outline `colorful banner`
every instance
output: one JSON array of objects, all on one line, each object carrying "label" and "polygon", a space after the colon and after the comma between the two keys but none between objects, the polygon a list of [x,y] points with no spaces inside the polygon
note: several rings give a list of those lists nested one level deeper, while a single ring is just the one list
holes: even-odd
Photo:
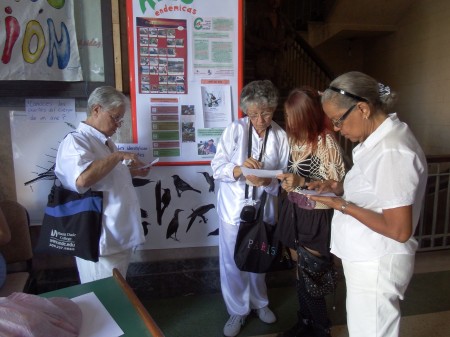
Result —
[{"label": "colorful banner", "polygon": [[75,27],[73,0],[48,0],[46,1],[7,1],[0,13],[0,41],[1,49],[0,80],[35,80],[58,81],[83,81]]}]

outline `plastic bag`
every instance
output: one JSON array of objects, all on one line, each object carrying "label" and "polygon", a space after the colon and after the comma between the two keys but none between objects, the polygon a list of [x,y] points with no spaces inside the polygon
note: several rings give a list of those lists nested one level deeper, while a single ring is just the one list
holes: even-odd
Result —
[{"label": "plastic bag", "polygon": [[14,293],[6,297],[0,298],[0,336],[40,337],[77,337],[81,328],[82,318],[82,313],[78,305],[69,299],[60,297],[48,298],[43,298],[36,295],[21,293]]}]

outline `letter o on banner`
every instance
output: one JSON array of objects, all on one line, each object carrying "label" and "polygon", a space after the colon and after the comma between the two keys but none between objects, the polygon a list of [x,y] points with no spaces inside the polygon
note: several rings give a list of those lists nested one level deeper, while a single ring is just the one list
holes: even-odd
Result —
[{"label": "letter o on banner", "polygon": [[[27,25],[25,31],[22,47],[22,51],[23,57],[25,61],[32,64],[36,62],[40,57],[45,46],[45,36],[42,28],[39,22],[35,20],[30,20]],[[30,51],[30,47],[33,37],[36,37],[37,41],[37,45],[34,52]]]}]

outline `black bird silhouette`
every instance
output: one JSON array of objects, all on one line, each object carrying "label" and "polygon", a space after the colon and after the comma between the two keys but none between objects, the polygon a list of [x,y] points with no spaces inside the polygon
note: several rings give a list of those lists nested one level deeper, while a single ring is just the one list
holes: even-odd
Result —
[{"label": "black bird silhouette", "polygon": [[35,178],[24,183],[25,187],[26,186],[40,180],[55,180],[56,178],[55,171],[54,173],[55,165],[54,163],[51,167],[44,172],[38,174],[38,177]]},{"label": "black bird silhouette", "polygon": [[148,216],[148,212],[145,210],[141,208],[140,210],[141,216],[141,218],[147,218]]},{"label": "black bird silhouette", "polygon": [[161,204],[161,180],[158,180],[155,186],[155,202],[157,218],[157,224],[161,226],[162,215]]},{"label": "black bird silhouette", "polygon": [[214,178],[207,172],[197,172],[203,174],[206,180],[209,185],[209,192],[214,192],[215,186]]},{"label": "black bird silhouette", "polygon": [[171,193],[169,188],[162,188],[164,191],[163,196],[162,194],[161,201],[163,206],[161,210],[161,216],[162,216],[165,210],[170,203],[171,199]]},{"label": "black bird silhouette", "polygon": [[181,193],[185,191],[191,190],[197,192],[197,193],[201,193],[201,191],[193,188],[193,187],[180,178],[178,175],[172,175],[174,183],[174,185],[176,189],[178,197],[181,197]]},{"label": "black bird silhouette", "polygon": [[180,209],[176,209],[174,212],[174,213],[173,217],[168,226],[166,234],[166,239],[171,238],[176,241],[179,241],[176,236],[178,228],[179,228],[179,218],[178,213],[184,210]]},{"label": "black bird silhouette", "polygon": [[208,205],[203,205],[194,210],[192,210],[192,213],[187,217],[190,218],[191,218],[187,227],[186,232],[188,232],[193,223],[197,217],[201,217],[204,223],[207,223],[208,219],[203,215],[205,214],[210,210],[214,208],[215,208],[214,204],[206,204]]},{"label": "black bird silhouette", "polygon": [[144,235],[147,236],[148,232],[148,226],[152,224],[148,223],[150,222],[144,221],[141,223],[144,231]]},{"label": "black bird silhouette", "polygon": [[215,236],[219,235],[219,228],[218,228],[213,231],[207,234],[209,235],[206,236]]},{"label": "black bird silhouette", "polygon": [[152,182],[155,182],[153,181],[148,179],[138,178],[132,178],[132,183],[134,187],[138,187],[143,186]]}]

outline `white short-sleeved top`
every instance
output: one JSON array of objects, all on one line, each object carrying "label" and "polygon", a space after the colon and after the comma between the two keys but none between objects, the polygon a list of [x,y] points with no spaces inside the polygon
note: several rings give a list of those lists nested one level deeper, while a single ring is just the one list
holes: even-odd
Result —
[{"label": "white short-sleeved top", "polygon": [[[101,256],[113,254],[137,246],[145,241],[140,215],[140,205],[132,180],[129,169],[120,162],[110,173],[90,188],[95,191],[103,191],[103,224],[99,246]],[[56,160],[55,173],[64,187],[80,193],[85,192],[89,188],[77,188],[76,181],[82,172],[88,168],[94,160],[104,158],[111,154],[111,150],[105,144],[108,138],[96,129],[82,122],[78,127],[76,131],[68,134],[61,143],[59,147]],[[111,143],[117,152],[116,146],[109,140],[110,145]]]},{"label": "white short-sleeved top", "polygon": [[[418,222],[427,180],[427,165],[425,156],[420,146],[408,126],[399,120],[395,113],[389,116],[364,142],[356,146],[353,151],[353,166],[346,176],[344,182],[344,199],[361,207],[381,213],[383,209],[389,209],[409,205],[413,205],[413,234]],[[401,243],[375,232],[351,216],[335,211],[332,223],[331,252],[340,258],[351,261],[365,261],[381,257],[387,254],[414,254],[417,248],[417,242],[412,235],[406,243]]]}]

